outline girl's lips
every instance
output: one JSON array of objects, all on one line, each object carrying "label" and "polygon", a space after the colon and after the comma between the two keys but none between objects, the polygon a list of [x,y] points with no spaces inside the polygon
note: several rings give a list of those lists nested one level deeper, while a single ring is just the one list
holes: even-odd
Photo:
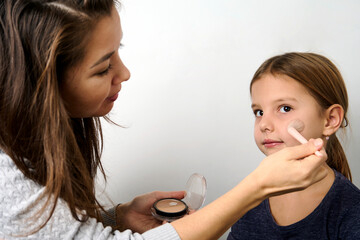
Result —
[{"label": "girl's lips", "polygon": [[117,92],[116,94],[110,97],[108,97],[108,100],[112,101],[116,101],[116,99],[117,99],[119,94]]},{"label": "girl's lips", "polygon": [[284,143],[281,141],[279,141],[267,139],[263,141],[263,145],[268,148],[270,148],[278,146]]}]

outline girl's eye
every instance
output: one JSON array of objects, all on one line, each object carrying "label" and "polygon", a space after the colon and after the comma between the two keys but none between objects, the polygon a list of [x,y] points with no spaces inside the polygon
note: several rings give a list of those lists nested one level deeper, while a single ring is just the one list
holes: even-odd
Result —
[{"label": "girl's eye", "polygon": [[108,74],[109,70],[113,67],[112,66],[110,63],[109,66],[103,71],[96,74],[96,75],[100,76],[104,76],[104,75]]},{"label": "girl's eye", "polygon": [[283,106],[280,108],[280,112],[287,113],[285,112],[289,112],[293,109],[289,106]]},{"label": "girl's eye", "polygon": [[254,114],[256,118],[257,117],[263,116],[263,111],[261,110],[254,110]]}]

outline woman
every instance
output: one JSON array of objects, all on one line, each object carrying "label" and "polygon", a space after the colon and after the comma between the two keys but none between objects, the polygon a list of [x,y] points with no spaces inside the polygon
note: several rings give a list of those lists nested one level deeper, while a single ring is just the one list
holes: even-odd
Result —
[{"label": "woman", "polygon": [[121,43],[122,34],[120,20],[113,0],[69,0],[47,1],[36,0],[28,1],[5,0],[0,5],[1,20],[0,25],[1,36],[0,49],[0,172],[0,197],[1,201],[0,224],[0,238],[12,239],[17,236],[41,239],[128,239],[132,237],[138,239],[216,239],[246,212],[270,196],[305,188],[325,177],[326,171],[319,166],[327,159],[324,150],[322,158],[312,154],[322,148],[322,140],[314,140],[305,145],[283,150],[264,160],[257,169],[227,194],[195,213],[177,221],[162,225],[150,215],[150,207],[158,199],[166,197],[182,198],[185,192],[153,192],[136,198],[109,211],[105,211],[95,197],[94,180],[97,168],[104,174],[100,160],[102,148],[102,133],[99,117],[105,116],[111,110],[121,88],[121,83],[129,79],[130,73],[121,60],[117,51]]}]

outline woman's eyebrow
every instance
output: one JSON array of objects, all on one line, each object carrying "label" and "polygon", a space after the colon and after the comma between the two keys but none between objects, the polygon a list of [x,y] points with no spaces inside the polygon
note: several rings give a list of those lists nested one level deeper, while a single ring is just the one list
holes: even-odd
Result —
[{"label": "woman's eyebrow", "polygon": [[112,51],[112,52],[106,54],[102,57],[93,65],[90,67],[92,68],[96,66],[110,58],[115,52],[116,51]]}]

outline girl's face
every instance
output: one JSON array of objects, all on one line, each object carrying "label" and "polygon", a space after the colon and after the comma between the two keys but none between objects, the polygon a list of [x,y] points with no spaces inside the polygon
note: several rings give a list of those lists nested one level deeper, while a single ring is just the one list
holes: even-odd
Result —
[{"label": "girl's face", "polygon": [[82,62],[66,71],[64,81],[61,87],[61,95],[65,103],[66,108],[72,118],[79,118],[103,116],[110,112],[121,88],[121,83],[129,79],[130,73],[121,60],[118,51],[122,37],[122,32],[119,15],[115,8],[114,8],[110,16],[105,17],[100,20],[94,30],[85,51],[85,57]]},{"label": "girl's face", "polygon": [[266,74],[254,82],[251,89],[252,107],[255,117],[254,135],[257,146],[265,155],[269,155],[278,151],[283,148],[296,145],[301,144],[287,132],[287,128],[292,120],[301,120],[305,125],[304,130],[300,132],[306,139],[322,137],[326,119],[320,106],[304,87],[300,83],[285,75],[276,75]]}]

